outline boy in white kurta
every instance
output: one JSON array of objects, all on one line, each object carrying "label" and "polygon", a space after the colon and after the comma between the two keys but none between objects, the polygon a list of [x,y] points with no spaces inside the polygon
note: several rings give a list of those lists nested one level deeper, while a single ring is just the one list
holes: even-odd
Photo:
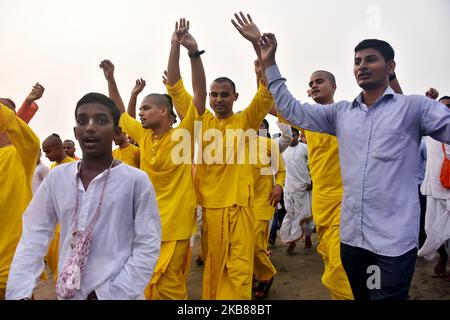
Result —
[{"label": "boy in white kurta", "polygon": [[[118,124],[120,115],[113,101],[102,94],[89,93],[79,101],[75,110],[76,122],[75,132],[83,153],[83,160],[61,165],[52,170],[41,186],[24,214],[23,223],[23,233],[12,263],[7,285],[6,299],[30,299],[44,268],[44,258],[57,222],[61,224],[60,252],[58,266],[58,281],[57,286],[75,290],[71,296],[61,296],[61,291],[57,289],[57,297],[67,299],[134,299],[143,298],[144,289],[151,277],[159,255],[161,235],[161,227],[154,189],[146,174],[139,170],[123,164],[113,159],[111,148],[112,140],[120,131]],[[80,270],[73,283],[63,282],[61,275],[68,271],[67,262],[76,250],[77,237],[83,237],[87,234],[92,235],[84,265],[80,264]]]}]

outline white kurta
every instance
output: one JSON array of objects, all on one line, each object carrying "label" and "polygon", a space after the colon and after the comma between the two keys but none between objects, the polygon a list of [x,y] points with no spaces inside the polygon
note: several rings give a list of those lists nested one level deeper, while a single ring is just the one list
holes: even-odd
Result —
[{"label": "white kurta", "polygon": [[[98,299],[142,299],[144,290],[150,280],[159,254],[161,238],[161,226],[154,188],[145,173],[127,165],[121,164],[111,169],[99,217],[94,226],[90,251],[85,268],[81,275],[81,288],[77,292],[73,299],[84,299],[95,289]],[[23,221],[23,233],[12,263],[7,285],[6,299],[18,299],[31,296],[34,289],[44,268],[44,259],[57,222],[61,225],[60,247],[58,269],[60,273],[70,253],[76,202],[76,196],[79,200],[79,211],[78,230],[84,231],[95,213],[106,176],[106,170],[93,179],[85,191],[81,180],[76,191],[77,161],[59,166],[52,170],[41,185],[24,214]]]},{"label": "white kurta", "polygon": [[[421,193],[427,196],[427,208],[425,216],[425,231],[427,235],[427,239],[421,249],[419,250],[418,255],[430,260],[434,259],[437,249],[450,238],[450,189],[447,189],[441,185],[440,178],[441,169],[444,158],[444,154],[442,148],[442,143],[437,141],[430,137],[426,137],[425,140],[427,152],[427,157],[426,170],[424,180],[421,186]],[[447,158],[450,158],[450,146],[445,144]]]},{"label": "white kurta", "polygon": [[[286,169],[286,175],[284,191],[284,199],[286,214],[283,220],[280,230],[280,237],[283,242],[297,241],[302,237],[305,231],[305,227],[311,229],[310,222],[306,220],[311,217],[311,191],[306,189],[311,183],[308,166],[308,152],[307,147],[304,143],[299,143],[294,147],[290,146],[282,153]],[[311,230],[306,230],[309,235]]]}]

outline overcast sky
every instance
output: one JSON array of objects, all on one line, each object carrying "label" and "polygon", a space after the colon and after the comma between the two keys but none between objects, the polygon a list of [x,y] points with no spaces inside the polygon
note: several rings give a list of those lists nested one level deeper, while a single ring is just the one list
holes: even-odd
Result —
[{"label": "overcast sky", "polygon": [[[115,74],[123,99],[127,102],[136,78],[141,77],[147,81],[147,86],[138,100],[138,106],[143,96],[153,92],[166,92],[161,80],[162,71],[166,69],[171,37],[176,19],[184,16],[191,21],[191,32],[197,39],[200,49],[206,50],[203,59],[208,83],[220,76],[227,76],[235,81],[240,96],[234,108],[238,112],[248,105],[256,89],[253,67],[254,54],[250,43],[235,30],[230,21],[235,11],[250,13],[262,32],[274,32],[278,39],[277,62],[291,90],[298,99],[305,100],[309,76],[314,70],[323,69],[334,72],[338,85],[335,100],[352,99],[359,93],[352,71],[354,46],[364,38],[378,38],[388,41],[396,50],[397,75],[405,94],[422,94],[432,85],[442,94],[450,95],[450,0],[317,0],[313,1],[291,0],[280,1],[268,0],[236,1],[140,0],[119,1],[115,0],[80,0],[76,1],[54,0],[0,0],[0,38],[2,42],[0,56],[0,96],[12,98],[19,106],[37,80],[46,87],[43,98],[38,103],[41,109],[29,124],[42,140],[51,133],[58,133],[64,139],[73,139],[74,109],[77,101],[86,93],[95,91],[107,94],[107,86],[98,64],[103,58],[111,59],[116,66]],[[183,49],[181,57],[182,76],[190,89],[190,67],[187,55]],[[267,116],[271,124],[271,133],[277,132],[273,116]]]}]

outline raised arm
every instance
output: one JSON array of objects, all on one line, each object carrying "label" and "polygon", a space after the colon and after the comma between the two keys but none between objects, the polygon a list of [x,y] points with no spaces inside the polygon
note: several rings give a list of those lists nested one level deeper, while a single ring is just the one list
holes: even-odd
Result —
[{"label": "raised arm", "polygon": [[[336,126],[337,112],[339,112],[339,104],[333,104],[326,106],[318,104],[313,105],[306,103],[302,103],[295,98],[288,89],[285,83],[286,79],[282,77],[276,64],[275,55],[277,47],[277,42],[274,34],[266,33],[262,35],[260,42],[261,50],[261,54],[268,82],[268,87],[277,104],[277,108],[282,117],[295,126],[308,130],[318,132],[323,132],[336,135]],[[340,105],[345,106],[345,101]]]},{"label": "raised arm", "polygon": [[188,51],[191,63],[192,81],[194,95],[193,96],[193,102],[196,108],[199,115],[203,114],[205,110],[206,96],[206,82],[205,73],[202,62],[201,55],[204,51],[198,51],[198,45],[194,37],[187,31],[183,35],[180,42]]},{"label": "raised arm", "polygon": [[279,150],[281,153],[285,151],[292,141],[293,136],[292,133],[291,126],[287,124],[281,123],[278,119],[276,123],[280,130],[281,131],[281,135],[278,140]]},{"label": "raised arm", "polygon": [[108,86],[109,97],[115,102],[121,114],[125,112],[126,112],[125,106],[119,92],[114,76],[114,66],[110,60],[103,60],[99,65],[101,69],[102,69],[106,80],[107,80]]},{"label": "raised arm", "polygon": [[172,35],[171,42],[171,47],[169,55],[168,67],[167,72],[167,82],[171,85],[173,85],[179,81],[181,77],[180,69],[179,65],[180,53],[180,43],[182,35],[189,30],[189,21],[183,18],[182,17],[175,25],[175,29]]},{"label": "raised arm", "polygon": [[31,91],[27,96],[25,100],[22,105],[17,112],[17,116],[23,120],[24,122],[28,124],[34,116],[38,109],[39,108],[35,101],[39,100],[43,95],[45,89],[41,84],[37,83],[36,83],[33,87]]},{"label": "raised arm", "polygon": [[403,94],[403,92],[400,86],[400,84],[396,76],[395,72],[389,76],[389,86],[393,89],[395,93],[399,94]]},{"label": "raised arm", "polygon": [[127,112],[131,117],[136,118],[136,108],[137,98],[144,88],[145,88],[146,82],[141,78],[142,79],[137,79],[134,87],[131,93],[131,94],[128,105]]},{"label": "raised arm", "polygon": [[15,147],[21,159],[28,178],[31,180],[36,164],[37,159],[39,155],[40,145],[40,141],[37,135],[32,130],[30,127],[17,117],[15,113],[7,107],[0,103],[0,133],[6,132],[10,141]]},{"label": "raised arm", "polygon": [[262,62],[261,57],[261,49],[259,45],[259,41],[261,37],[261,34],[257,26],[253,21],[250,15],[247,13],[247,17],[240,11],[239,14],[235,13],[234,15],[237,21],[231,20],[231,21],[234,26],[243,37],[252,43],[254,49],[259,61]]}]

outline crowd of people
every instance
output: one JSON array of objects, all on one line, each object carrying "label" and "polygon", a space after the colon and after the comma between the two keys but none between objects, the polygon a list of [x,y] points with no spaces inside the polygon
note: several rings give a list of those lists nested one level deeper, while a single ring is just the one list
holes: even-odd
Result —
[{"label": "crowd of people", "polygon": [[[407,299],[417,256],[433,259],[440,254],[434,273],[450,280],[446,272],[450,234],[450,186],[443,185],[440,179],[443,160],[450,157],[450,97],[444,96],[437,101],[438,93],[432,88],[423,95],[404,95],[396,76],[394,50],[388,42],[375,39],[362,40],[354,49],[354,76],[362,92],[351,101],[333,101],[337,85],[334,74],[325,70],[314,71],[307,82],[309,95],[315,103],[300,102],[289,90],[275,60],[277,45],[275,35],[261,32],[250,16],[240,12],[231,20],[234,27],[253,46],[257,59],[255,63],[256,93],[244,111],[234,112],[233,107],[239,96],[234,82],[226,77],[218,77],[211,84],[208,92],[200,47],[190,29],[189,21],[183,18],[176,22],[172,37],[167,69],[162,78],[168,93],[150,93],[143,98],[136,118],[137,97],[147,86],[143,79],[137,79],[126,108],[116,82],[114,65],[109,59],[99,62],[108,88],[108,96],[100,93],[87,93],[76,103],[74,133],[81,150],[80,158],[75,155],[75,143],[52,132],[42,143],[28,124],[38,109],[36,102],[44,94],[44,87],[37,82],[18,111],[12,99],[0,98],[0,160],[2,193],[0,199],[0,299],[33,299],[33,292],[40,279],[53,278],[58,299],[124,299],[181,300],[189,298],[187,283],[192,256],[192,238],[200,233],[201,254],[196,261],[203,264],[202,300],[243,300],[270,298],[270,289],[277,272],[270,258],[269,245],[276,242],[277,229],[288,254],[292,254],[298,241],[303,239],[305,248],[311,248],[311,233],[317,233],[317,250],[324,263],[322,283],[334,300]],[[182,47],[190,58],[193,95],[185,89],[179,63]],[[269,132],[268,113],[275,117],[282,135],[275,139]],[[40,161],[41,149],[52,163],[49,169]],[[369,286],[370,270],[379,273]],[[212,112],[206,108],[207,95]]]}]

